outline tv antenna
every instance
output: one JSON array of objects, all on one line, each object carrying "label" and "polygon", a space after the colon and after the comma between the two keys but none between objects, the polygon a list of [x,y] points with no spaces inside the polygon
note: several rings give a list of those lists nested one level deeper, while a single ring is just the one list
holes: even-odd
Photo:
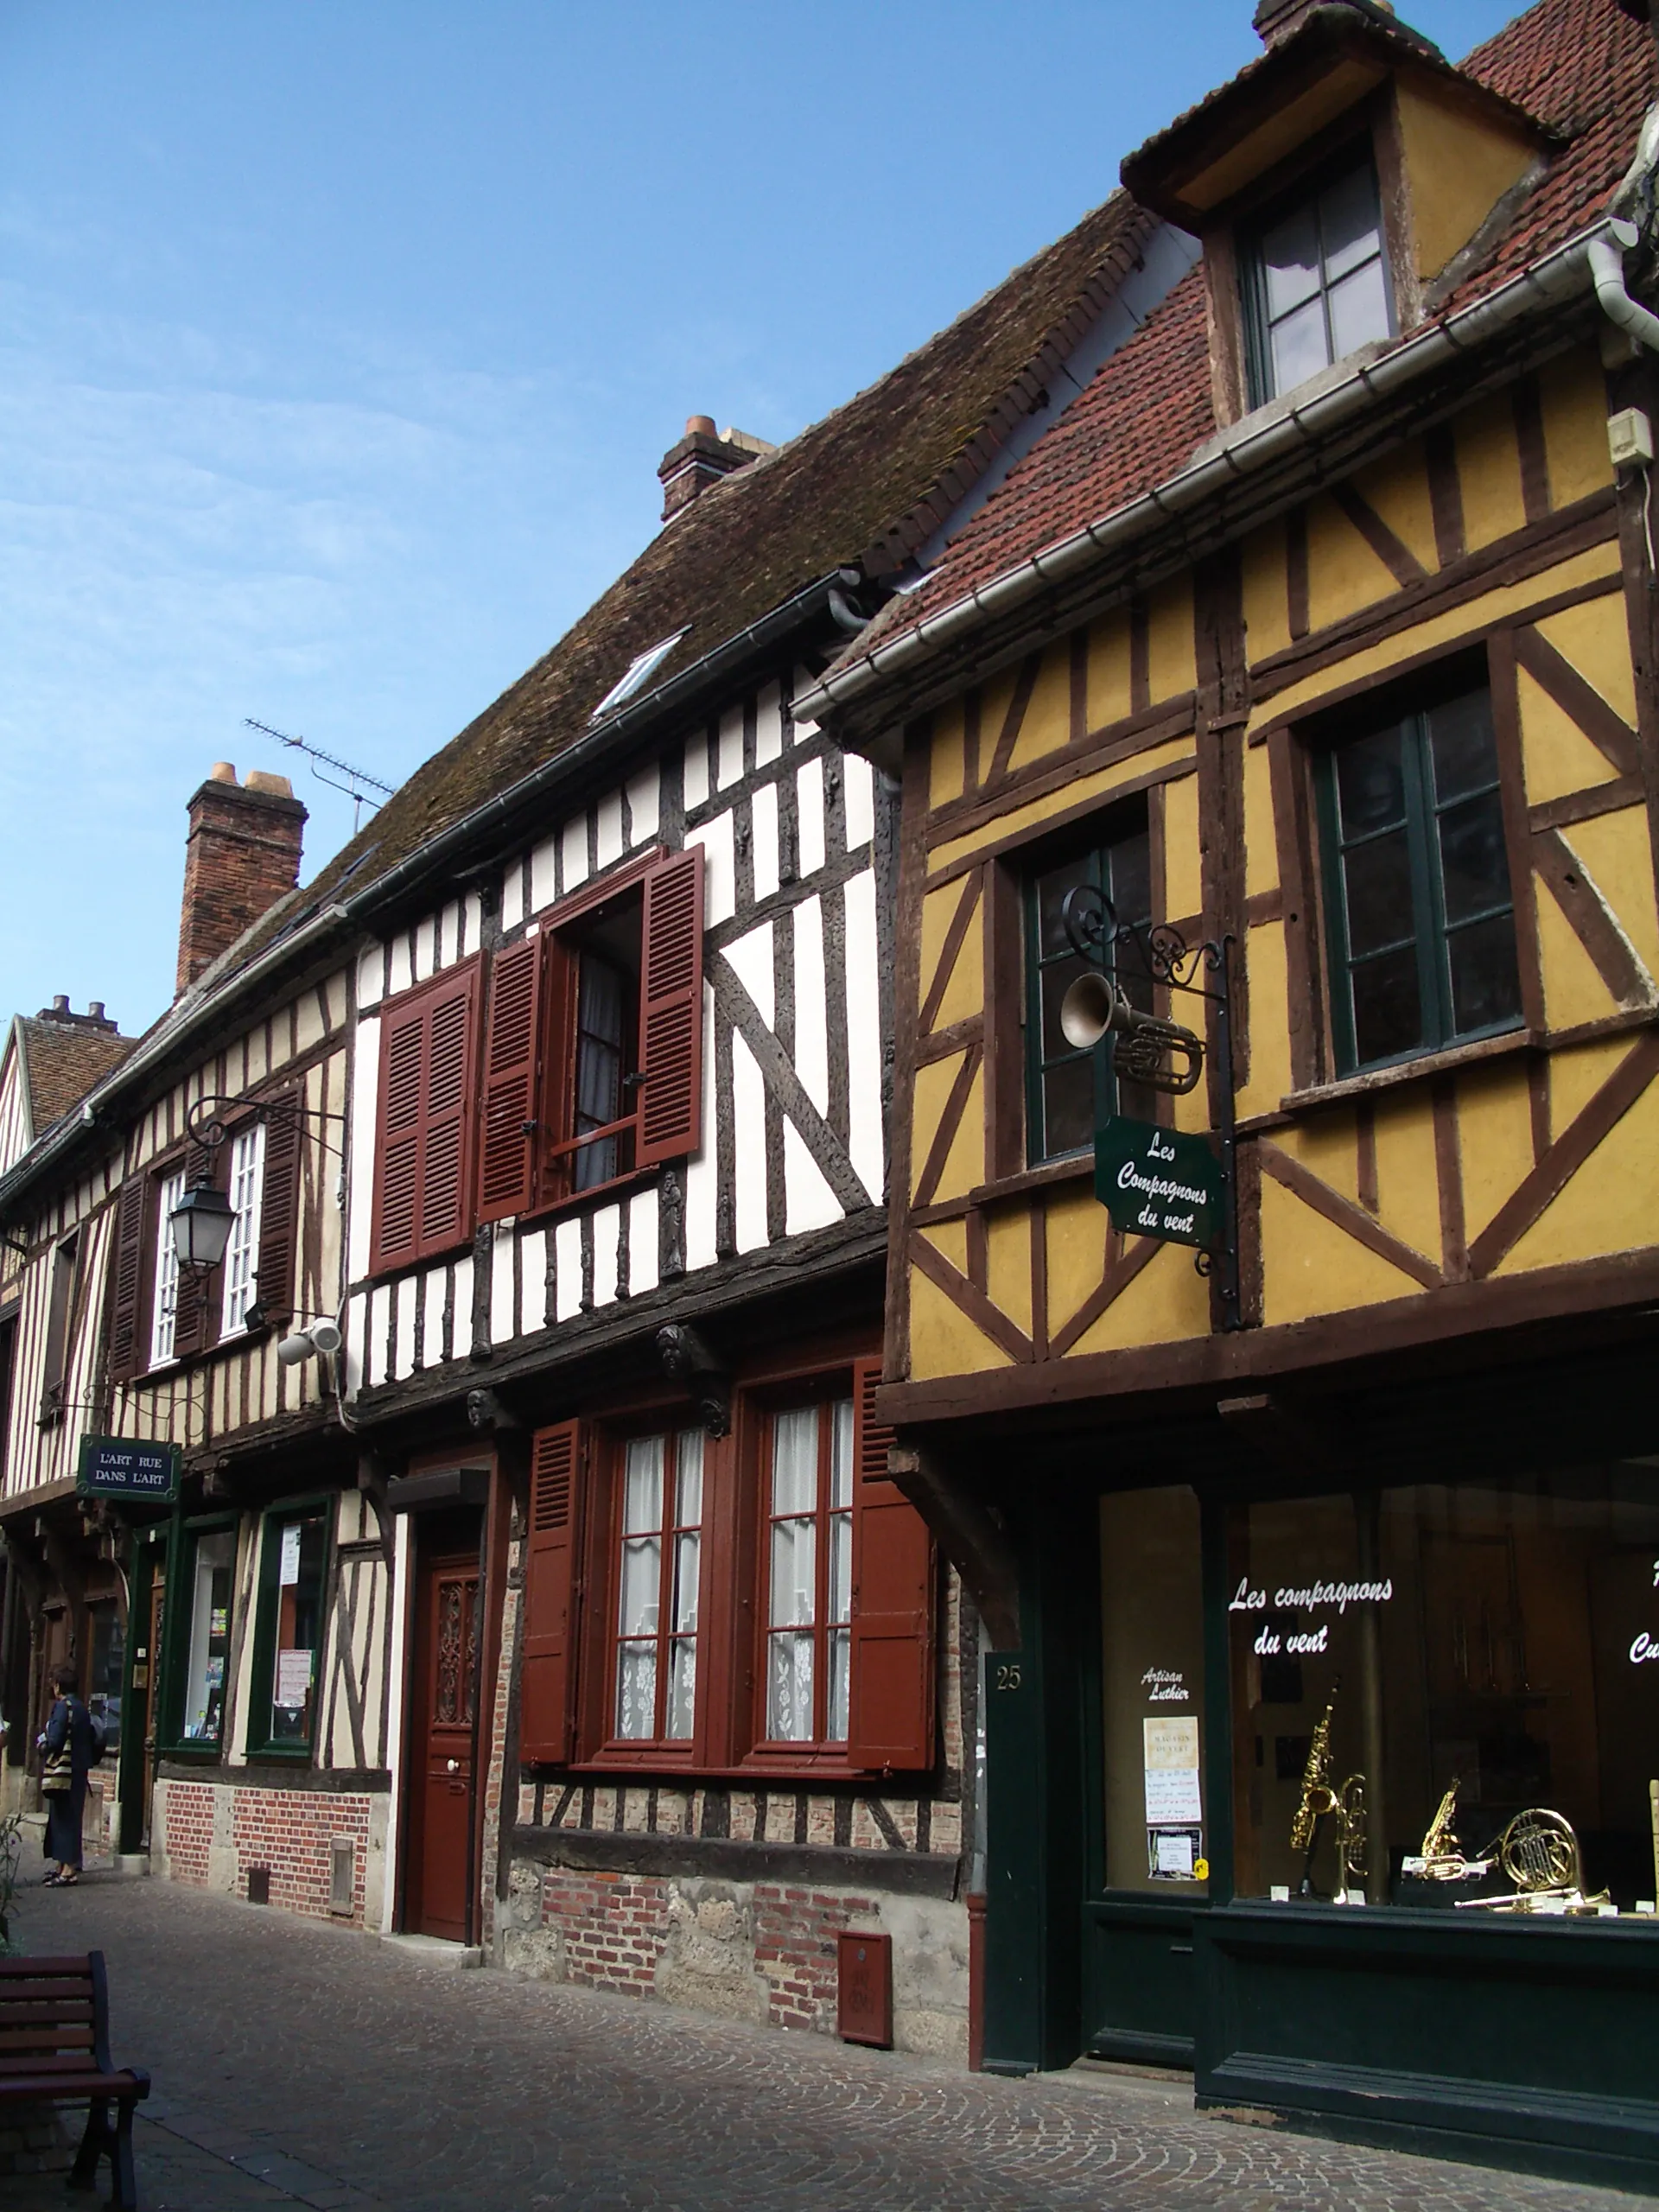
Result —
[{"label": "tv antenna", "polygon": [[[395,788],[345,761],[314,746],[302,737],[289,735],[250,717],[244,717],[245,725],[276,740],[286,747],[300,751],[308,758],[314,779],[350,798],[354,807],[353,836],[360,825],[361,807],[365,804],[377,810],[382,801],[369,795],[378,791],[383,798],[391,796]],[[344,784],[321,773],[321,766],[333,768],[349,779]]]}]

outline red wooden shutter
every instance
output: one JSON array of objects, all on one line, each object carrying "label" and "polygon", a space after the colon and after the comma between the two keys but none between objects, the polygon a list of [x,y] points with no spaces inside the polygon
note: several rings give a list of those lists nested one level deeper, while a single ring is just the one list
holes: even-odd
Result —
[{"label": "red wooden shutter", "polygon": [[[117,1205],[110,1273],[109,1367],[112,1381],[131,1379],[147,1365],[148,1344],[144,1341],[144,1266],[147,1203],[151,1187],[150,1179],[142,1174],[130,1177],[122,1185]],[[160,1233],[168,1233],[163,1223]]]},{"label": "red wooden shutter", "polygon": [[636,1163],[641,1167],[682,1157],[698,1148],[702,1097],[703,855],[700,845],[671,856],[645,877],[642,937],[639,1068],[645,1081]]},{"label": "red wooden shutter", "polygon": [[534,1200],[535,1128],[543,938],[537,933],[499,953],[493,962],[484,1055],[478,1219],[492,1222],[524,1211]]},{"label": "red wooden shutter", "polygon": [[302,1168],[302,1128],[299,1096],[292,1092],[273,1102],[266,1119],[254,1296],[267,1323],[287,1319],[296,1309],[295,1281]]},{"label": "red wooden shutter", "polygon": [[533,1440],[524,1586],[523,1654],[520,1712],[520,1756],[524,1761],[563,1763],[570,1758],[575,1668],[575,1567],[579,1503],[580,1423],[569,1421],[537,1432]]},{"label": "red wooden shutter", "polygon": [[871,1406],[881,1365],[874,1360],[855,1363],[854,1383],[853,1592],[850,1645],[849,1758],[856,1765],[880,1770],[924,1770],[933,1764],[935,1569],[932,1538],[924,1520],[887,1475],[887,1454],[893,1433],[874,1421]]},{"label": "red wooden shutter", "polygon": [[[188,1357],[218,1341],[223,1276],[219,1268],[207,1272],[181,1266],[176,1279],[173,1352],[175,1357]],[[188,1146],[184,1166],[186,1190],[204,1183],[222,1190],[226,1187],[228,1173],[229,1142],[210,1148],[193,1141]],[[159,1224],[158,1235],[171,1234],[165,1220]]]},{"label": "red wooden shutter", "polygon": [[377,1147],[371,1270],[378,1273],[455,1246],[471,1235],[471,1139],[480,970],[476,959],[390,1004],[383,1018],[379,1125]]}]

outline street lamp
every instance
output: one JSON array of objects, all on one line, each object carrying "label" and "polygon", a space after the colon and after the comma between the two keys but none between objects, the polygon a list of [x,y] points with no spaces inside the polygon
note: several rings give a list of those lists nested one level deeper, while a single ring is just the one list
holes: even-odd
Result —
[{"label": "street lamp", "polygon": [[222,1262],[236,1214],[226,1193],[203,1181],[188,1189],[168,1218],[180,1267],[207,1274]]}]

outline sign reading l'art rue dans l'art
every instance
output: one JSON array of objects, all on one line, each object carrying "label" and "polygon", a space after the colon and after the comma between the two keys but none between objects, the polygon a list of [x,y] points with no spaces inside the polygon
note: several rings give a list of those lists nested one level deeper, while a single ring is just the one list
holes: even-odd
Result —
[{"label": "sign reading l'art rue dans l'art", "polygon": [[180,1457],[177,1446],[91,1435],[81,1442],[76,1487],[79,1494],[169,1504],[177,1497]]},{"label": "sign reading l'art rue dans l'art", "polygon": [[1205,1248],[1215,1243],[1223,1219],[1224,1181],[1221,1166],[1207,1140],[1116,1116],[1099,1124],[1096,1135],[1096,1192],[1120,1231]]}]

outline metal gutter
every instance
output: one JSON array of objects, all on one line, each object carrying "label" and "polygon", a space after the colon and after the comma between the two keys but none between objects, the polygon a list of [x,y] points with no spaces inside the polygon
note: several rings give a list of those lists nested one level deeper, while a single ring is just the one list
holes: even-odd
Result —
[{"label": "metal gutter", "polygon": [[1121,550],[1161,523],[1179,518],[1231,482],[1251,475],[1301,448],[1310,448],[1375,404],[1395,397],[1408,385],[1536,312],[1554,308],[1592,283],[1591,248],[1599,242],[1620,243],[1614,223],[1603,219],[1526,268],[1496,290],[1427,329],[1252,432],[1248,430],[1129,503],[1016,564],[810,689],[794,702],[797,713],[816,721],[853,704],[884,680],[909,671],[987,616],[1001,616],[1048,587],[1077,575],[1103,555]]},{"label": "metal gutter", "polygon": [[513,814],[586,773],[620,741],[626,742],[753,653],[780,640],[820,608],[826,610],[841,571],[833,569],[741,630],[727,638],[674,677],[596,723],[580,738],[519,779],[469,811],[345,902],[352,918],[365,922],[410,892],[426,874],[440,870],[449,856],[496,826],[506,836]]}]

